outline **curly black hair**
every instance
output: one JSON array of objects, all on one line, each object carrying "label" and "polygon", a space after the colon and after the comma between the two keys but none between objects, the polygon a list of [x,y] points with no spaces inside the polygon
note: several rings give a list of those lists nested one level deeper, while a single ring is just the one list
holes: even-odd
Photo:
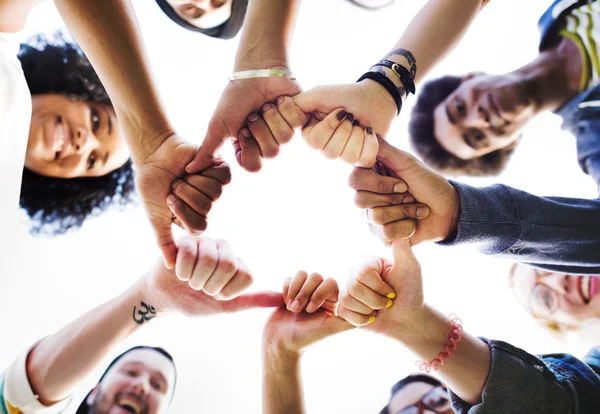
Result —
[{"label": "curly black hair", "polygon": [[434,112],[437,106],[459,87],[462,82],[462,77],[452,76],[445,76],[425,83],[422,87],[412,112],[409,124],[409,136],[411,144],[416,153],[430,166],[441,173],[452,176],[464,175],[479,176],[497,175],[503,171],[513,151],[513,148],[496,150],[481,157],[465,160],[461,159],[450,153],[440,145],[434,134]]},{"label": "curly black hair", "polygon": [[[88,217],[97,215],[112,205],[125,205],[134,199],[135,191],[133,163],[129,160],[121,167],[103,176],[66,179],[43,176],[24,167],[20,197],[20,205],[31,218],[31,233],[36,234],[58,235],[81,226]],[[50,40],[40,35],[34,37],[20,47],[19,57],[27,83],[32,95],[47,94],[61,94],[73,99],[107,105],[112,105],[107,93],[100,80],[90,63],[76,43],[66,40],[63,34],[59,32]]]}]

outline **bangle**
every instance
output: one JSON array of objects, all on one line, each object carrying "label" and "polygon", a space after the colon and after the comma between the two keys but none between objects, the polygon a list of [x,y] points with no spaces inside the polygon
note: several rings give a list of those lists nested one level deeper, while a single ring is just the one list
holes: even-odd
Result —
[{"label": "bangle", "polygon": [[452,359],[452,352],[458,348],[458,343],[462,338],[463,329],[462,326],[462,321],[454,315],[450,315],[452,326],[452,330],[444,347],[443,351],[439,353],[438,357],[428,362],[419,360],[416,363],[420,370],[429,373],[433,370],[438,370],[438,367],[445,364],[445,359]]},{"label": "bangle", "polygon": [[262,69],[260,70],[252,70],[235,72],[230,75],[229,81],[233,81],[243,79],[257,78],[272,77],[289,77],[295,79],[291,70],[275,69]]},{"label": "bangle", "polygon": [[415,89],[414,78],[408,69],[401,65],[389,60],[383,59],[373,66],[382,66],[386,67],[390,69],[398,76],[404,87],[409,93],[415,94],[416,90]]},{"label": "bangle", "polygon": [[360,77],[357,81],[357,83],[362,81],[366,79],[370,79],[378,83],[386,89],[390,94],[394,100],[396,104],[397,108],[397,115],[399,115],[402,107],[402,99],[399,91],[395,84],[389,79],[384,75],[378,72],[367,72]]}]

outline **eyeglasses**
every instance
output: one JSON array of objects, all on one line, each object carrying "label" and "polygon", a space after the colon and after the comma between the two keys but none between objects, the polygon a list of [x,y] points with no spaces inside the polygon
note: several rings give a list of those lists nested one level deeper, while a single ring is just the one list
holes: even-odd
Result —
[{"label": "eyeglasses", "polygon": [[404,408],[395,414],[419,414],[429,412],[440,414],[453,413],[450,399],[448,394],[446,388],[442,386],[438,386],[430,391],[422,397],[420,401],[408,407]]},{"label": "eyeglasses", "polygon": [[540,283],[540,280],[545,277],[553,273],[543,273],[536,271],[536,284],[530,294],[529,299],[529,307],[532,313],[537,316],[543,318],[549,316],[557,310],[559,306],[560,294],[548,286]]}]

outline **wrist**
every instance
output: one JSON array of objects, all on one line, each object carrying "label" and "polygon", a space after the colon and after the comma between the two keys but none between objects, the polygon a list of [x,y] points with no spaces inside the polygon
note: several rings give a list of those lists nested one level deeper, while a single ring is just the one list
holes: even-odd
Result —
[{"label": "wrist", "polygon": [[137,165],[144,162],[153,154],[171,137],[176,133],[170,124],[164,117],[158,116],[153,119],[144,115],[123,115],[121,111],[116,113],[121,121],[122,129],[128,145],[130,149],[132,158]]},{"label": "wrist", "polygon": [[442,314],[425,303],[422,308],[414,312],[401,323],[394,327],[392,337],[405,345],[409,348],[415,344],[433,341],[446,340],[450,326],[446,317]]},{"label": "wrist", "polygon": [[460,198],[458,192],[454,186],[450,185],[451,189],[452,197],[454,208],[452,212],[452,216],[450,225],[445,235],[441,240],[446,241],[451,240],[455,238],[458,231],[458,227],[460,219],[461,213],[461,207]]},{"label": "wrist", "polygon": [[276,69],[289,70],[290,66],[287,58],[273,57],[241,57],[240,55],[239,59],[237,56],[234,64],[233,71],[236,72],[249,70],[272,69]]},{"label": "wrist", "polygon": [[381,114],[385,114],[390,120],[394,120],[397,115],[397,108],[395,100],[385,88],[376,81],[370,79],[366,79],[356,84],[365,90],[365,92],[369,97],[369,101],[374,102],[379,106],[379,110]]}]

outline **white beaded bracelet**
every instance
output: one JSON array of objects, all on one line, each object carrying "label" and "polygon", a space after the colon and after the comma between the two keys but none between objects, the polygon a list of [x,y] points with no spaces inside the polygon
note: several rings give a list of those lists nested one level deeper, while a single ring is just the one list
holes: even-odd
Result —
[{"label": "white beaded bracelet", "polygon": [[270,77],[289,77],[294,79],[292,71],[288,70],[276,69],[263,69],[261,70],[252,70],[236,72],[232,73],[229,78],[229,81],[233,81],[243,79],[259,78]]}]

